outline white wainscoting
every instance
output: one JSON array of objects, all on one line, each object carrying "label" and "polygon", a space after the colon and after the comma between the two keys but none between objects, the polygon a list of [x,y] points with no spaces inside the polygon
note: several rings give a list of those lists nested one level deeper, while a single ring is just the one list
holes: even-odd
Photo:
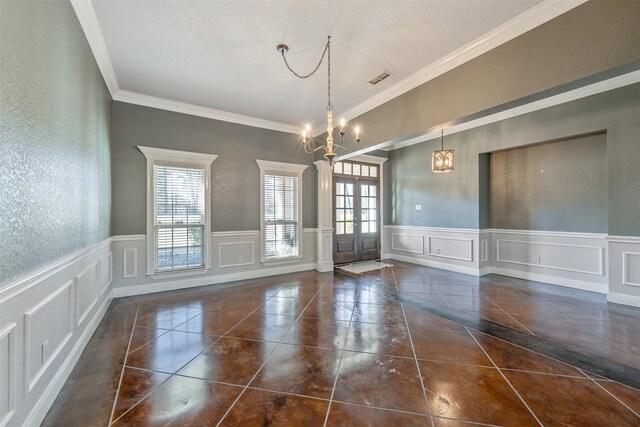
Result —
[{"label": "white wainscoting", "polygon": [[612,236],[608,236],[608,263],[610,275],[609,286],[608,301],[612,302],[640,307],[640,237]]},{"label": "white wainscoting", "polygon": [[15,411],[16,397],[16,365],[15,361],[16,355],[16,323],[11,323],[0,330],[0,426],[5,426]]},{"label": "white wainscoting", "polygon": [[[382,258],[392,259],[469,274],[478,275],[479,271],[477,255],[479,246],[479,230],[408,226],[385,225],[383,229]],[[425,251],[425,242],[428,246]]]},{"label": "white wainscoting", "polygon": [[[389,246],[383,243],[383,258],[395,259],[473,275],[482,275],[493,273],[603,293],[608,292],[607,236],[603,234],[490,229],[481,230],[385,225],[383,229]],[[640,267],[625,267],[627,277],[633,282],[640,279]],[[624,256],[628,264],[637,266],[640,259],[633,256]],[[425,241],[428,245],[426,254],[422,245]],[[640,246],[634,251],[629,252],[640,253]]]},{"label": "white wainscoting", "polygon": [[446,237],[441,237],[429,236],[429,255],[435,257],[442,258],[446,258],[470,262],[473,262],[473,239]]},{"label": "white wainscoting", "polygon": [[111,293],[112,264],[111,239],[106,240],[79,251],[3,286],[0,290],[0,426],[35,426],[40,424],[63,385],[95,329],[101,321],[112,298]]},{"label": "white wainscoting", "polygon": [[151,278],[142,274],[131,275],[133,256],[124,254],[136,253],[137,271],[146,271],[146,242],[139,235],[125,236],[117,236],[113,238],[114,265],[113,284],[113,293],[115,297],[120,297],[209,285],[309,270],[317,269],[317,257],[316,252],[319,230],[314,228],[304,228],[303,233],[301,259],[279,263],[260,263],[260,232],[256,230],[213,232],[211,236],[211,267],[200,274],[193,274],[185,277]]},{"label": "white wainscoting", "polygon": [[606,258],[607,242],[605,234],[514,230],[491,229],[487,230],[490,234],[490,272],[520,278],[602,293],[608,293],[608,280],[606,269]]}]

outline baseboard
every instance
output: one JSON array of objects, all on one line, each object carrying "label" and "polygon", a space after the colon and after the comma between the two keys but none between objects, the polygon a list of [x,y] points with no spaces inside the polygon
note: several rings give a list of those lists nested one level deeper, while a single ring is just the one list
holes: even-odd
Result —
[{"label": "baseboard", "polygon": [[494,267],[490,267],[484,268],[483,271],[489,271],[483,274],[495,273],[495,274],[529,280],[551,284],[566,287],[605,294],[608,292],[608,284],[600,284],[578,280],[559,277],[535,273],[516,270],[492,266]]},{"label": "baseboard", "polygon": [[204,286],[271,276],[312,270],[316,270],[318,264],[314,263],[307,263],[262,269],[243,272],[218,275],[213,275],[183,280],[178,280],[113,288],[113,297],[117,298],[183,289],[195,287]]},{"label": "baseboard", "polygon": [[102,304],[97,311],[68,355],[36,403],[23,424],[23,427],[37,426],[41,424],[52,405],[65,383],[90,339],[103,318],[113,298],[110,293],[104,300]]},{"label": "baseboard", "polygon": [[479,276],[479,270],[475,268],[462,266],[458,265],[418,258],[390,253],[381,255],[381,259],[389,259],[401,261],[425,266],[461,273],[475,276]]},{"label": "baseboard", "polygon": [[640,296],[636,296],[611,292],[607,293],[607,301],[613,303],[628,305],[636,307],[640,307]]},{"label": "baseboard", "polygon": [[316,270],[319,272],[329,272],[333,271],[334,267],[334,265],[333,261],[321,261],[316,264]]}]

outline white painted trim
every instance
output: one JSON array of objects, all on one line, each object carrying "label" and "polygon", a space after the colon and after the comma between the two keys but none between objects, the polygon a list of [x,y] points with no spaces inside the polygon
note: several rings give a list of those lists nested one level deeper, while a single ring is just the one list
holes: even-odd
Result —
[{"label": "white painted trim", "polygon": [[111,237],[107,239],[76,251],[67,256],[53,262],[11,282],[0,288],[0,304],[12,298],[44,280],[62,271],[81,259],[90,255],[111,243]]},{"label": "white painted trim", "polygon": [[316,233],[320,230],[317,228],[303,228],[303,233]]},{"label": "white painted trim", "polygon": [[[26,311],[23,315],[24,338],[23,371],[23,385],[24,389],[23,396],[27,397],[62,350],[66,345],[73,335],[75,320],[73,314],[73,308],[75,304],[74,297],[75,294],[74,287],[75,280],[69,280],[37,304]],[[48,357],[32,378],[30,375],[31,368],[30,363],[31,350],[30,345],[31,323],[31,317],[67,289],[69,289],[69,308],[72,310],[67,314],[68,318],[68,332],[52,353]]]},{"label": "white painted trim", "polygon": [[103,318],[112,299],[110,294],[104,301],[79,338],[50,382],[33,407],[22,426],[36,426],[41,424],[78,360],[88,342]]},{"label": "white painted trim", "polygon": [[153,147],[137,146],[137,147],[145,156],[149,160],[176,163],[182,163],[195,164],[203,166],[210,166],[218,156],[211,154],[176,150],[172,149],[165,149]]},{"label": "white painted trim", "polygon": [[[133,278],[137,277],[137,248],[127,248],[123,250],[123,279]],[[133,267],[132,274],[127,274],[129,265],[127,260],[128,258],[127,253],[133,252]]]},{"label": "white painted trim", "polygon": [[[533,241],[515,240],[496,239],[496,261],[502,263],[522,265],[530,266],[538,268],[550,269],[566,271],[584,274],[604,276],[604,267],[605,247],[570,244],[561,244],[557,243]],[[562,267],[552,266],[545,264],[537,264],[518,261],[507,260],[501,259],[500,252],[500,242],[519,243],[527,245],[542,245],[564,247],[580,248],[597,249],[599,252],[599,260],[598,271],[592,271],[580,270]]]},{"label": "white painted trim", "polygon": [[637,296],[619,293],[609,292],[607,295],[607,301],[613,303],[622,304],[631,306],[640,307],[640,296]]},{"label": "white painted trim", "polygon": [[73,8],[77,16],[101,73],[112,98],[115,98],[120,91],[116,75],[111,61],[108,52],[93,6],[90,0],[70,0]]},{"label": "white painted trim", "polygon": [[302,174],[309,165],[280,162],[260,160],[256,160],[260,171],[280,173],[284,172],[298,175]]},{"label": "white painted trim", "polygon": [[[74,278],[74,288],[76,312],[76,327],[79,327],[98,302],[100,297],[100,282],[99,261],[97,261],[86,268]],[[93,268],[95,268],[94,287],[95,285],[95,297],[82,314],[80,312],[80,296],[79,294],[81,277],[88,273]]]},{"label": "white painted trim", "polygon": [[627,257],[630,255],[635,255],[640,256],[640,253],[623,251],[622,254],[622,263],[623,285],[634,286],[640,286],[640,283],[636,282],[633,282],[629,281],[628,274],[628,264]]},{"label": "white painted trim", "polygon": [[[155,271],[155,226],[154,222],[155,204],[155,183],[154,168],[156,164],[167,165],[173,165],[181,167],[189,167],[202,168],[205,173],[204,204],[205,208],[204,233],[203,239],[204,251],[204,269],[211,269],[211,226],[212,222],[211,205],[211,165],[218,156],[212,154],[138,146],[137,148],[146,156],[147,163],[146,198],[147,205],[146,218],[146,235],[148,236],[146,246],[146,272],[149,277],[159,273]],[[182,273],[177,270],[171,273]]]},{"label": "white painted trim", "polygon": [[[424,235],[406,234],[396,233],[392,233],[391,240],[391,249],[393,250],[412,253],[423,254],[424,254]],[[398,248],[395,245],[395,241],[394,237],[397,236],[403,236],[418,237],[421,239],[422,249],[421,251],[416,251]]]},{"label": "white painted trim", "polygon": [[450,233],[479,234],[480,230],[478,229],[449,228],[435,227],[414,226],[402,225],[384,225],[383,228],[386,229],[390,229],[409,230],[429,232]]},{"label": "white painted trim", "polygon": [[489,260],[489,239],[485,238],[480,240],[481,252],[480,262],[488,262]]},{"label": "white painted trim", "polygon": [[384,90],[371,97],[340,115],[349,121],[425,83],[533,29],[582,4],[587,0],[565,0],[561,1],[547,0],[529,9],[523,13],[467,44]]},{"label": "white painted trim", "polygon": [[10,323],[1,330],[0,331],[0,343],[7,336],[7,350],[8,354],[7,367],[8,372],[7,385],[7,394],[0,393],[0,398],[7,398],[8,404],[7,412],[0,420],[0,427],[5,427],[15,412],[17,398],[16,369],[16,346],[15,342],[16,332],[16,323]]},{"label": "white painted trim", "polygon": [[244,280],[310,270],[316,269],[316,263],[309,263],[307,264],[301,264],[263,269],[254,270],[243,272],[212,276],[208,276],[200,278],[175,281],[171,281],[149,284],[115,288],[113,289],[113,293],[116,298],[174,290],[225,283],[235,281]]},{"label": "white painted trim", "polygon": [[[355,156],[348,159],[348,160],[366,163],[375,164],[382,166],[389,158],[385,158],[366,154],[360,154]],[[336,159],[336,163],[342,159],[340,158]],[[382,178],[382,171],[380,171],[380,178]]]},{"label": "white painted trim", "polygon": [[144,234],[138,234],[134,235],[119,235],[113,236],[109,239],[113,242],[128,241],[141,241],[146,240],[146,235]]},{"label": "white painted trim", "polygon": [[495,229],[481,229],[482,232],[488,232],[494,234],[505,234],[528,235],[551,237],[569,238],[590,239],[597,239],[599,240],[607,238],[607,233],[568,232],[562,232],[538,230],[527,230],[505,229]]},{"label": "white painted trim", "polygon": [[248,230],[246,231],[230,231],[216,232],[212,232],[212,237],[227,237],[246,236],[260,235],[260,230]]},{"label": "white painted trim", "polygon": [[[640,82],[640,70],[636,70],[628,73],[562,93],[532,102],[473,120],[472,120],[447,128],[448,135],[450,135],[511,118],[569,102],[637,83]],[[395,140],[387,141],[367,148],[362,150],[371,151],[378,149],[393,150],[440,138],[439,131],[412,137],[400,143],[395,143]]]},{"label": "white painted trim", "polygon": [[300,130],[299,126],[254,117],[187,103],[147,95],[129,91],[120,90],[111,96],[117,101],[185,114],[249,126],[282,132],[295,134],[299,134]]},{"label": "white painted trim", "polygon": [[[594,292],[606,294],[609,288],[608,284],[601,284],[566,278],[535,273],[516,270],[492,266],[493,267],[488,267],[491,273],[501,275],[551,284],[577,289]],[[483,272],[487,270],[484,268]]]},{"label": "white painted trim", "polygon": [[[473,262],[473,244],[474,240],[472,239],[459,238],[455,238],[443,236],[428,236],[428,242],[429,248],[428,255],[434,257],[446,258],[468,262]],[[469,243],[470,251],[470,257],[466,258],[450,256],[432,252],[432,239],[436,239],[449,240],[464,241]]]},{"label": "white painted trim", "polygon": [[[218,267],[223,268],[242,266],[251,265],[255,264],[255,245],[254,241],[239,241],[235,242],[218,242]],[[222,265],[222,246],[229,246],[231,245],[251,245],[251,261],[242,263],[228,264]]]},{"label": "white painted trim", "polygon": [[[303,252],[304,242],[302,241],[303,231],[303,181],[302,177],[304,171],[309,165],[296,164],[261,160],[255,159],[260,171],[260,236],[260,261],[264,264],[270,264],[284,262],[299,262],[303,257]],[[293,257],[289,257],[285,259],[266,259],[266,231],[264,182],[266,173],[277,175],[295,176],[298,181],[298,221],[297,225],[298,247],[298,254]]]},{"label": "white painted trim", "polygon": [[425,259],[391,253],[382,254],[381,259],[391,259],[411,263],[439,269],[451,271],[475,276],[479,276],[479,270],[475,268],[446,263]]},{"label": "white painted trim", "polygon": [[640,244],[640,236],[613,236],[607,235],[606,237],[609,242],[619,243]]},{"label": "white painted trim", "polygon": [[161,280],[194,276],[198,276],[206,274],[210,270],[207,268],[194,268],[192,269],[188,269],[172,271],[161,272],[152,274],[147,276],[154,280]]}]

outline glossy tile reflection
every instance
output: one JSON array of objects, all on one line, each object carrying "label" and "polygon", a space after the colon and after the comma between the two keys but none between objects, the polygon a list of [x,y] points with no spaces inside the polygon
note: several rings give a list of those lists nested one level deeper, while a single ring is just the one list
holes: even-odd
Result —
[{"label": "glossy tile reflection", "polygon": [[[42,425],[50,426],[119,425],[153,426],[184,425],[259,426],[406,426],[529,425],[640,425],[640,390],[605,377],[598,368],[617,361],[622,376],[640,373],[640,310],[608,304],[600,295],[494,275],[480,278],[394,261],[394,267],[354,277],[306,272],[249,280],[225,287],[210,286],[115,300]],[[579,352],[582,361],[562,361],[518,344],[522,337]],[[587,360],[591,370],[574,366]],[[482,329],[488,319],[494,329]]]}]

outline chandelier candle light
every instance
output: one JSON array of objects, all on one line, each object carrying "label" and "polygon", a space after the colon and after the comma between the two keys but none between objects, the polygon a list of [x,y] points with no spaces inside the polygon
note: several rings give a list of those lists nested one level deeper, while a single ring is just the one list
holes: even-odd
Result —
[{"label": "chandelier candle light", "polygon": [[[333,143],[333,114],[331,100],[331,56],[330,45],[331,37],[329,36],[320,60],[314,70],[308,74],[301,75],[294,71],[288,63],[285,55],[290,48],[285,44],[279,44],[276,49],[280,52],[287,67],[295,76],[301,79],[305,79],[310,77],[316,73],[323,61],[327,55],[328,83],[327,127],[327,140],[326,145],[321,145],[315,148],[311,148],[311,129],[308,123],[302,131],[302,141],[305,152],[312,153],[322,149],[326,152],[324,156],[332,166],[334,160],[337,155],[336,150],[340,148],[348,151],[352,151],[343,146],[346,129],[346,120],[341,118],[339,131],[340,139],[340,143]],[[360,141],[360,129],[357,125],[355,128],[355,149]]]},{"label": "chandelier candle light", "polygon": [[432,157],[432,173],[447,173],[453,171],[454,167],[454,150],[444,150],[443,143],[443,131],[442,129],[441,138],[441,150],[434,150]]}]

